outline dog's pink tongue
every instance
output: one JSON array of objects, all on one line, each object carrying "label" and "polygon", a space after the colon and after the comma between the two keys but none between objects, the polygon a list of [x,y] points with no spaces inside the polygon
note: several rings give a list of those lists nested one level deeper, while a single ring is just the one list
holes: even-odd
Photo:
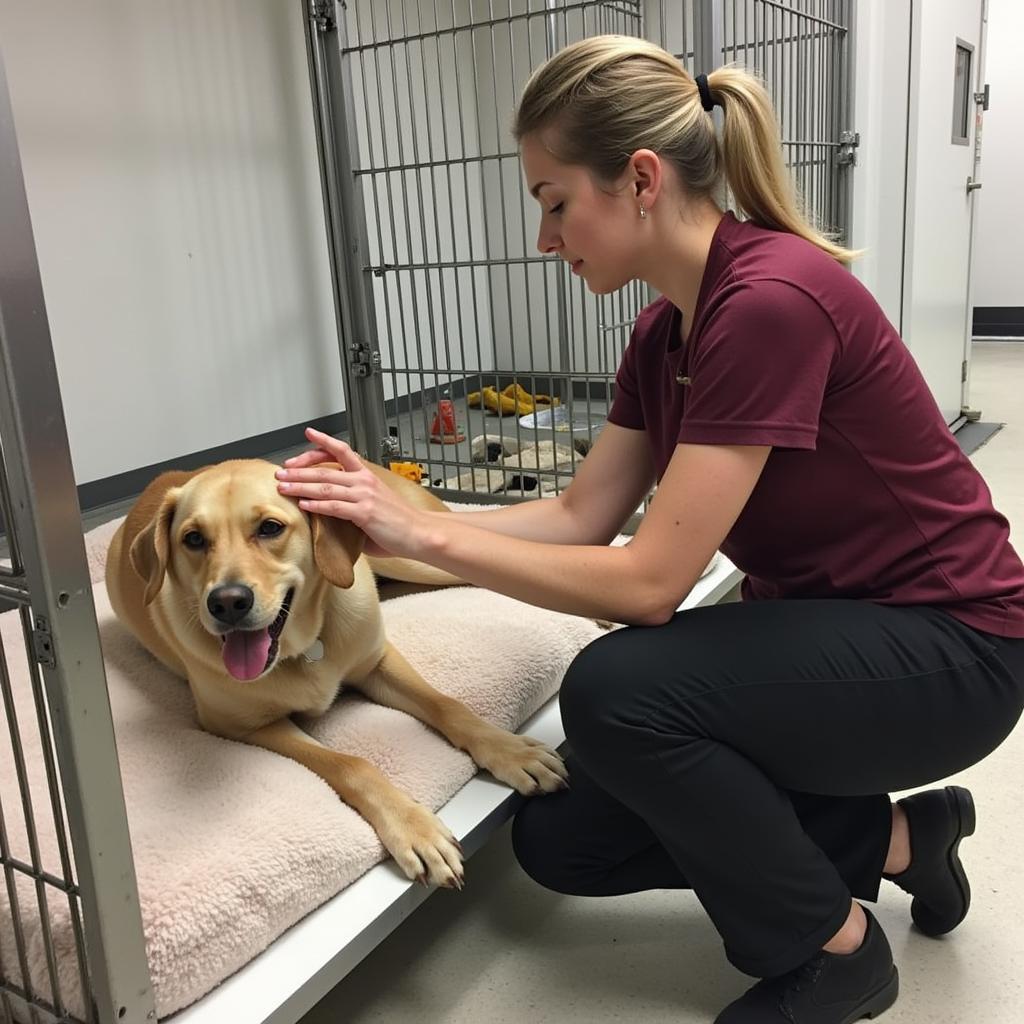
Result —
[{"label": "dog's pink tongue", "polygon": [[257,678],[265,668],[271,643],[269,630],[265,628],[261,630],[249,631],[238,630],[227,634],[222,649],[223,662],[229,673],[235,678],[241,680],[251,680]]}]

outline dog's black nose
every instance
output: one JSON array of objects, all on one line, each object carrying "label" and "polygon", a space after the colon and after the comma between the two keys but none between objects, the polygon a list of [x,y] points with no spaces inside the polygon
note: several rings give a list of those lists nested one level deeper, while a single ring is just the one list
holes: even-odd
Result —
[{"label": "dog's black nose", "polygon": [[235,625],[248,614],[254,603],[254,594],[250,588],[242,584],[229,584],[213,588],[207,598],[207,607],[210,613],[215,619],[228,625]]}]

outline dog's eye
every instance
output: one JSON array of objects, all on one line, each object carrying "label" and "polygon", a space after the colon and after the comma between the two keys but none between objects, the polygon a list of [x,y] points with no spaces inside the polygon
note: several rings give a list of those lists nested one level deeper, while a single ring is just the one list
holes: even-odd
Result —
[{"label": "dog's eye", "polygon": [[276,537],[280,535],[285,528],[283,524],[269,518],[261,523],[258,531],[259,537]]},{"label": "dog's eye", "polygon": [[191,550],[202,550],[205,546],[205,539],[199,531],[191,530],[184,535],[183,540],[184,545]]}]

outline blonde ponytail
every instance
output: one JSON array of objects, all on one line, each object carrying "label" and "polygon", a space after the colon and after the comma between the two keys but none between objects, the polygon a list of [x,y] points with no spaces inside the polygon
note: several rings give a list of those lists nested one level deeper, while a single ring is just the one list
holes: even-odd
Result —
[{"label": "blonde ponytail", "polygon": [[757,225],[802,236],[843,264],[859,255],[836,244],[814,228],[800,210],[792,180],[783,161],[777,120],[766,90],[754,75],[735,67],[721,67],[706,76],[711,97],[724,111],[723,138],[718,140],[710,114],[704,109],[696,81],[671,54],[647,40],[624,36],[594,36],[565,47],[537,69],[527,83],[517,111],[513,131],[516,138],[542,133],[550,152],[563,162],[587,167],[602,182],[616,181],[636,149],[648,148],[673,164],[689,194],[712,196],[724,177],[742,212]]},{"label": "blonde ponytail", "polygon": [[799,235],[817,246],[841,263],[850,263],[859,253],[840,246],[813,227],[800,207],[792,177],[784,163],[776,115],[767,92],[756,76],[734,66],[724,66],[707,75],[712,98],[724,109],[724,122],[720,150],[725,178],[740,208],[751,221],[762,226]]}]

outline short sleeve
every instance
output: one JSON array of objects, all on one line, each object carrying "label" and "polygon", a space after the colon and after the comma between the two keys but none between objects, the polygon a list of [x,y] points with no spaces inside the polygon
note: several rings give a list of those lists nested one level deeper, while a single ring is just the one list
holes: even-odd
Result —
[{"label": "short sleeve", "polygon": [[608,422],[631,429],[641,430],[645,428],[645,424],[640,397],[637,366],[637,352],[643,332],[639,323],[633,329],[615,378],[615,395],[607,416]]},{"label": "short sleeve", "polygon": [[780,448],[815,449],[822,404],[829,373],[839,353],[839,340],[833,323],[817,301],[796,286],[784,282],[757,280],[730,288],[710,315],[689,362],[690,385],[678,435],[680,443],[771,445]]}]

